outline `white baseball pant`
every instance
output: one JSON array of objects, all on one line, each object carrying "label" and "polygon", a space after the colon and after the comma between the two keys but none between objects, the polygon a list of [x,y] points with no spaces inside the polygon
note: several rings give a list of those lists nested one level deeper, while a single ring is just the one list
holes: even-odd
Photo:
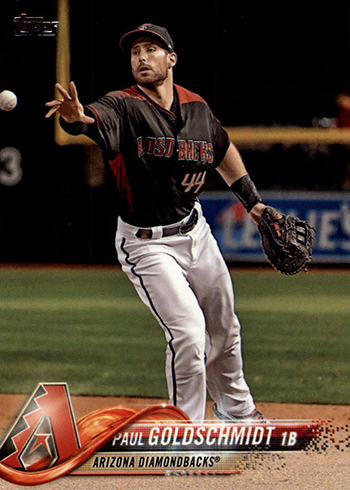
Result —
[{"label": "white baseball pant", "polygon": [[166,363],[166,372],[169,397],[169,403],[180,408],[194,421],[201,423],[205,418],[207,388],[220,413],[245,416],[249,414],[255,407],[249,388],[245,380],[242,365],[240,323],[234,311],[234,296],[231,278],[225,262],[202,212],[201,206],[197,202],[196,207],[199,213],[199,218],[195,227],[185,235],[180,234],[162,238],[159,226],[154,229],[154,235],[160,237],[147,239],[135,237],[139,228],[128,224],[119,217],[116,238],[116,247],[121,268],[129,277],[141,299],[150,309],[164,331],[167,342]]}]

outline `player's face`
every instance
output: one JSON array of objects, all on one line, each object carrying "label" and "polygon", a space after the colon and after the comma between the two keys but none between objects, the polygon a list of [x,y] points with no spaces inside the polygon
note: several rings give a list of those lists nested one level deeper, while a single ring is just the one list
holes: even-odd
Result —
[{"label": "player's face", "polygon": [[146,87],[153,87],[161,85],[168,77],[170,65],[169,60],[169,52],[155,41],[148,39],[139,39],[132,45],[131,52],[131,65],[132,73],[137,84]]}]

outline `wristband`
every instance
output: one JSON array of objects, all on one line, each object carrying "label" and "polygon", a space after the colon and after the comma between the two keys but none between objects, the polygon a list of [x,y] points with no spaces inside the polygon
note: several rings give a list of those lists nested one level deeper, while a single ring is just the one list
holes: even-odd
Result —
[{"label": "wristband", "polygon": [[248,213],[250,212],[253,207],[257,204],[263,202],[253,182],[248,175],[244,175],[244,176],[235,181],[230,187],[231,190],[245,207]]}]

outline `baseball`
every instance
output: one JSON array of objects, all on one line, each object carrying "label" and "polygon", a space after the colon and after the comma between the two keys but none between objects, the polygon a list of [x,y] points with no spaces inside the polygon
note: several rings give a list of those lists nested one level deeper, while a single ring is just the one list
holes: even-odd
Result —
[{"label": "baseball", "polygon": [[7,90],[5,90],[0,93],[0,109],[4,110],[5,111],[10,111],[12,110],[16,107],[17,103],[17,98],[15,94],[11,91]]}]

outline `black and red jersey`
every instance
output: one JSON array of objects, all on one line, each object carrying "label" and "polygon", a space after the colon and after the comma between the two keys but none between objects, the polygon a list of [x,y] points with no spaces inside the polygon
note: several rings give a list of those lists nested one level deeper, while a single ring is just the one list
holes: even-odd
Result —
[{"label": "black and red jersey", "polygon": [[110,92],[97,101],[85,107],[85,112],[96,120],[96,124],[68,124],[61,120],[61,124],[64,130],[71,134],[86,134],[96,141],[104,151],[105,159],[113,174],[117,184],[120,215],[123,220],[135,226],[146,227],[165,225],[177,222],[190,213],[199,194],[205,183],[207,172],[219,165],[225,154],[229,145],[227,134],[206,103],[200,96],[174,84],[174,102],[170,111],[155,103],[135,85],[122,91]]}]

